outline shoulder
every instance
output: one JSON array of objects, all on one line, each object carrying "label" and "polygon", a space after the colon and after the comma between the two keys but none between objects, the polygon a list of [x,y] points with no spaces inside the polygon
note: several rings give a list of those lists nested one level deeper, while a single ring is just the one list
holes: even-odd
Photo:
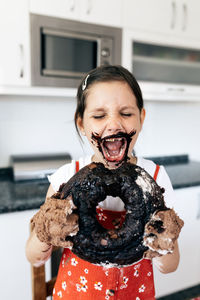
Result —
[{"label": "shoulder", "polygon": [[[167,206],[171,208],[173,205],[175,198],[175,194],[172,186],[171,181],[166,171],[165,167],[161,165],[159,171],[156,182],[157,182],[159,186],[163,187],[165,190],[164,196],[165,200]],[[139,157],[137,160],[137,165],[143,168],[144,169],[153,177],[156,169],[156,165],[153,161]]]},{"label": "shoulder", "polygon": [[138,157],[137,160],[137,165],[142,168],[146,170],[144,171],[147,171],[153,178],[154,174],[156,168],[156,164],[151,160],[146,159],[142,157]]},{"label": "shoulder", "polygon": [[55,192],[58,190],[61,184],[67,182],[76,172],[76,161],[80,162],[79,163],[79,169],[85,166],[90,163],[91,163],[91,156],[84,156],[86,157],[82,157],[77,160],[72,159],[71,163],[68,163],[62,166],[51,175],[47,177],[52,186]]},{"label": "shoulder", "polygon": [[[147,171],[153,178],[155,173],[156,169],[156,165],[157,166],[152,160],[146,159],[142,157],[138,157],[137,160],[137,165],[141,167]],[[164,166],[160,165],[160,167],[157,179],[158,185],[160,181],[167,180],[167,181],[170,180],[168,175],[166,171]]]}]

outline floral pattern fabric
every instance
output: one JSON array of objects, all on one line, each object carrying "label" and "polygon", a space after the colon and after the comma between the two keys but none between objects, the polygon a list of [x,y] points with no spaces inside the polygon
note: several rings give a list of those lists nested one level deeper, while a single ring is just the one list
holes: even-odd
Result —
[{"label": "floral pattern fabric", "polygon": [[[113,267],[111,268],[95,265],[81,259],[66,248],[64,249],[60,264],[57,280],[53,292],[53,300],[64,299],[82,300],[89,299],[101,300],[105,299],[115,300],[113,299],[122,300],[151,300],[155,299],[154,294],[155,294],[154,287],[152,262],[148,259],[143,259],[133,265],[121,268]],[[99,207],[97,209],[97,219],[102,226],[108,229],[112,229],[116,223],[122,225],[125,218],[125,211],[122,212],[106,210]]]}]

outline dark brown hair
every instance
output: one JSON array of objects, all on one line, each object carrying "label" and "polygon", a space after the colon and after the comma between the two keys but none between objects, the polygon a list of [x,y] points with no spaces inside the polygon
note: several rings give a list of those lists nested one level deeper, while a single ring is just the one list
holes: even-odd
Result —
[{"label": "dark brown hair", "polygon": [[118,65],[110,65],[106,66],[101,66],[96,68],[92,70],[88,73],[86,75],[81,82],[78,88],[77,95],[77,106],[74,119],[75,123],[75,127],[79,135],[79,131],[77,125],[77,119],[80,117],[82,120],[84,114],[86,103],[87,93],[89,89],[93,84],[101,82],[119,81],[123,81],[127,83],[130,87],[137,100],[137,105],[140,111],[140,113],[142,109],[144,104],[143,105],[143,100],[142,93],[137,81],[133,75],[133,74],[123,67]]}]

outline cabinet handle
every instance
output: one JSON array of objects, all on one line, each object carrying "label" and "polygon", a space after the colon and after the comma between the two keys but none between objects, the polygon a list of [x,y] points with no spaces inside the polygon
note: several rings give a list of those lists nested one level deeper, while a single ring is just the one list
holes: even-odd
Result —
[{"label": "cabinet handle", "polygon": [[19,77],[22,78],[24,77],[24,49],[23,44],[19,44],[19,51],[20,55],[19,53],[20,61]]},{"label": "cabinet handle", "polygon": [[174,29],[175,28],[176,20],[176,13],[177,9],[176,6],[176,2],[174,1],[172,1],[172,12],[171,25],[171,29]]},{"label": "cabinet handle", "polygon": [[69,8],[72,13],[75,9],[75,5],[76,6],[75,0],[70,0],[70,3]]},{"label": "cabinet handle", "polygon": [[187,26],[188,14],[188,9],[186,4],[184,2],[183,7],[183,20],[182,27],[182,31],[185,31]]},{"label": "cabinet handle", "polygon": [[92,1],[94,0],[87,0],[87,6],[86,13],[89,14],[91,13],[92,9]]},{"label": "cabinet handle", "polygon": [[171,87],[166,89],[168,90],[166,91],[171,92],[185,92],[185,88],[175,88]]}]

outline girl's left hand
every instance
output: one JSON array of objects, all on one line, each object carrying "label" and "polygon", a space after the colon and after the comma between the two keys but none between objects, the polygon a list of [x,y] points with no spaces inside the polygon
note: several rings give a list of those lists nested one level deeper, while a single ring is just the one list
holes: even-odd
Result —
[{"label": "girl's left hand", "polygon": [[66,247],[72,247],[72,242],[66,239],[67,236],[71,236],[76,235],[79,229],[78,222],[78,215],[72,211],[76,208],[74,205],[72,200],[70,196],[68,198],[62,199],[48,198],[45,203],[41,206],[39,211],[36,213],[32,219],[32,222],[37,236],[40,241],[51,245],[65,248]]},{"label": "girl's left hand", "polygon": [[175,243],[184,224],[183,220],[180,219],[173,209],[168,209],[166,210],[156,211],[153,215],[149,222],[145,226],[143,244],[149,248],[144,254],[144,258],[152,258],[158,256],[164,255],[173,252]]}]

